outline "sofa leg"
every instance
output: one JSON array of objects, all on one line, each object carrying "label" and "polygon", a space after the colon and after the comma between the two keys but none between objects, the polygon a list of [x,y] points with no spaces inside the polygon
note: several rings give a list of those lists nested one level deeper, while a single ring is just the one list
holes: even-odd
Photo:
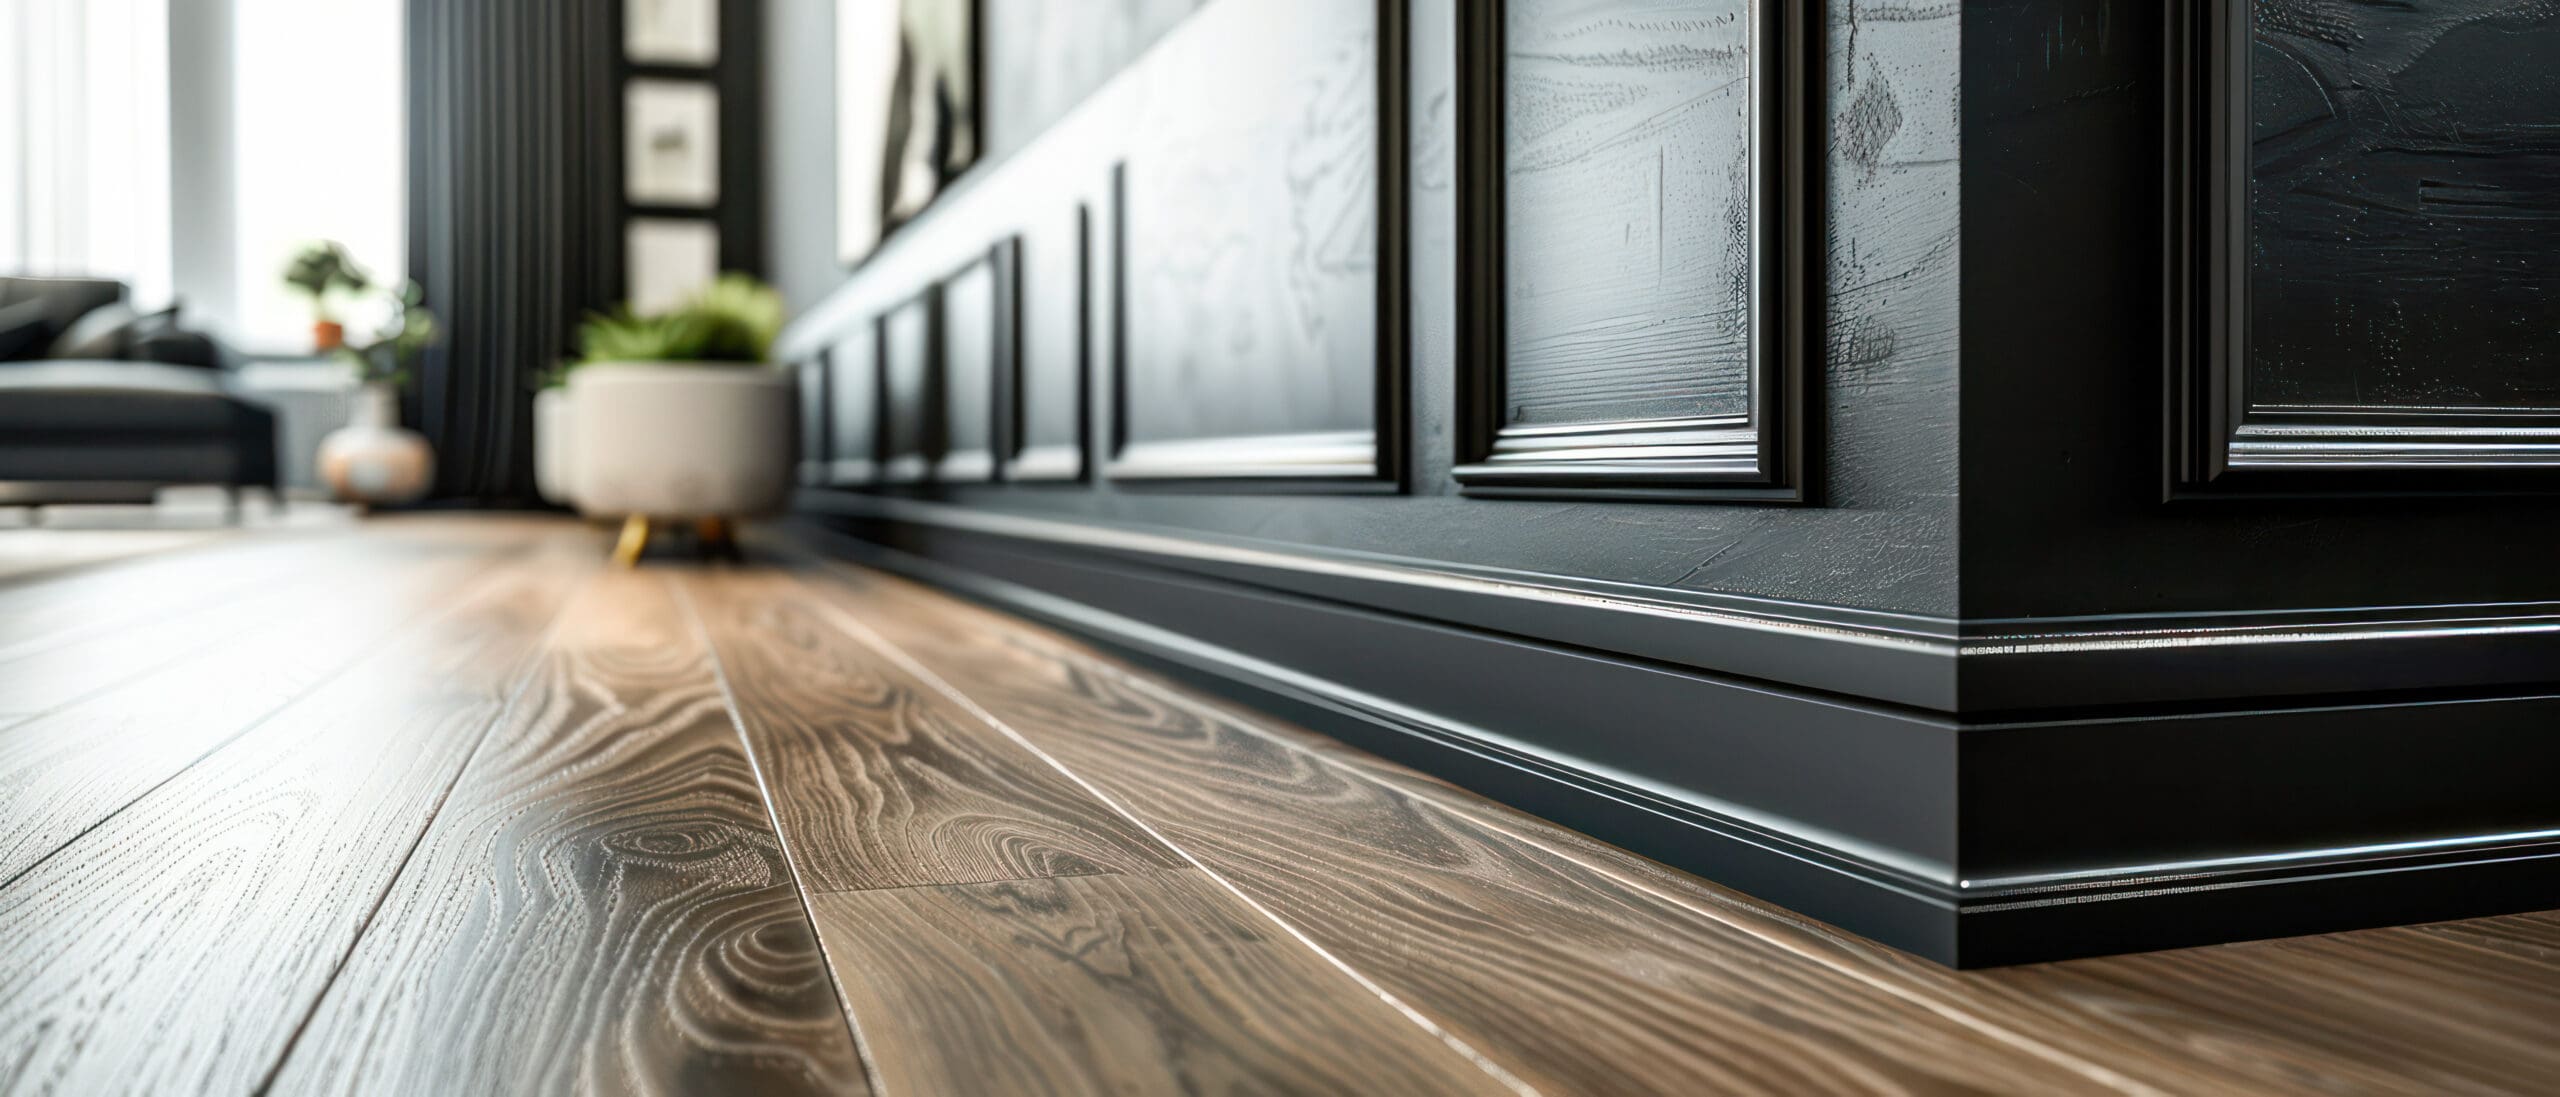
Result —
[{"label": "sofa leg", "polygon": [[647,546],[651,532],[649,519],[645,516],[635,514],[626,518],[612,557],[615,566],[627,569],[636,566]]}]

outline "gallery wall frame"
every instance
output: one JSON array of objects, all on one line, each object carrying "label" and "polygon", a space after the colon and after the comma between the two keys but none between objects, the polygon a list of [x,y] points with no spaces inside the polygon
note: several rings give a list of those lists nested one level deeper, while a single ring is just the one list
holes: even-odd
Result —
[{"label": "gallery wall frame", "polygon": [[1712,414],[1593,419],[1537,424],[1513,423],[1508,390],[1514,351],[1510,283],[1522,260],[1509,228],[1510,3],[1490,1],[1458,5],[1458,454],[1453,474],[1468,494],[1791,503],[1809,501],[1807,462],[1815,420],[1809,408],[1811,382],[1819,373],[1824,275],[1819,244],[1824,127],[1816,93],[1825,57],[1818,22],[1799,0],[1748,0],[1749,152],[1745,198],[1748,223],[1747,394],[1740,407]]},{"label": "gallery wall frame", "polygon": [[[625,109],[612,118],[617,143],[624,149],[617,191],[625,227],[618,264],[627,298],[659,307],[689,294],[718,272],[760,273],[765,267],[761,177],[762,96],[760,4],[738,0],[629,0],[610,9],[622,47],[611,65],[610,78],[625,92]],[[651,188],[632,168],[645,160],[647,131],[636,127],[634,101],[669,92],[689,106],[679,113],[681,125],[702,131],[696,145],[702,160],[688,166],[682,187],[675,191]],[[708,119],[693,108],[708,103]]]},{"label": "gallery wall frame", "polygon": [[835,0],[838,169],[838,259],[847,267],[859,266],[900,226],[922,214],[948,184],[978,161],[982,145],[985,81],[983,0]]},{"label": "gallery wall frame", "polygon": [[[2560,487],[2560,399],[2499,405],[2451,400],[2289,399],[2264,377],[2257,355],[2260,295],[2260,206],[2277,188],[2258,178],[2260,157],[2284,165],[2316,164],[2348,141],[2354,105],[2331,98],[2333,112],[2323,117],[2264,119],[2254,105],[2258,76],[2267,76],[2271,100],[2286,79],[2318,80],[2309,70],[2257,72],[2259,63],[2297,65],[2296,55],[2257,33],[2251,4],[2216,0],[2170,0],[2165,6],[2163,243],[2165,498],[2176,500],[2231,494],[2327,494],[2550,490]],[[2518,154],[2485,125],[2477,127],[2478,147],[2448,151],[2473,164]],[[2390,246],[2388,239],[2358,246],[2355,234],[2321,227],[2342,248]],[[2541,163],[2560,166],[2560,150],[2543,150]],[[2447,253],[2431,253],[2427,261],[2444,274]],[[2547,287],[2560,261],[2541,272]]]},{"label": "gallery wall frame", "polygon": [[721,44],[719,21],[721,0],[624,0],[624,55],[635,63],[710,67],[718,61]]}]

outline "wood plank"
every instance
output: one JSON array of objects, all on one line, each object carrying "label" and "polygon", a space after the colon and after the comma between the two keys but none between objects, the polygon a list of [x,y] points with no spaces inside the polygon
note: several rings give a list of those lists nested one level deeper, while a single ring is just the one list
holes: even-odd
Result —
[{"label": "wood plank", "polygon": [[1194,871],[1112,875],[819,895],[811,903],[828,951],[888,1092],[925,1094],[1506,1093],[1508,1087]]},{"label": "wood plank", "polygon": [[314,612],[383,599],[383,592],[362,585],[383,583],[407,564],[434,567],[433,549],[400,541],[349,539],[343,550],[301,559],[263,581],[195,604],[183,601],[114,628],[78,628],[12,654],[0,654],[0,728],[67,704],[213,646],[239,643],[250,634],[273,633],[275,622],[297,623]]},{"label": "wood plank", "polygon": [[267,1073],[355,940],[462,766],[528,670],[532,647],[577,578],[593,568],[591,538],[580,537],[575,565],[548,555],[498,568],[447,612],[403,635],[0,889],[0,940],[46,942],[0,955],[0,1089],[20,1093],[243,1092]]},{"label": "wood plank", "polygon": [[622,573],[595,582],[565,613],[534,682],[464,775],[277,1076],[276,1093],[725,1092],[768,1094],[863,1092],[862,1065],[706,654],[662,574]]},{"label": "wood plank", "polygon": [[[1261,735],[1323,758],[1484,829],[1552,850],[1621,887],[1644,891],[1774,944],[1802,964],[1827,966],[1935,1013],[1965,1016],[2120,1077],[2119,1089],[2262,1094],[2405,1092],[2506,1093],[2535,1091],[2560,1072],[2560,911],[1974,972],[1952,971],[1731,891],[1339,743],[1192,693],[1184,695]],[[1018,623],[1041,643],[1073,649],[1076,642]],[[1125,675],[1115,660],[1096,661]]]},{"label": "wood plank", "polygon": [[2046,1093],[2144,1090],[2106,1065],[2035,1040],[1949,1000],[1919,997],[1866,969],[1824,962],[1717,908],[1677,901],[1402,786],[1389,786],[1186,692],[1141,684],[1138,676],[1064,638],[874,573],[833,567],[810,587],[934,668],[964,693],[1310,939],[1542,1092],[1579,1094],[1881,1092],[1978,1088]]},{"label": "wood plank", "polygon": [[258,618],[212,647],[70,705],[0,729],[0,811],[0,883],[5,883],[218,747],[247,731],[366,655],[402,626],[432,611],[495,557],[474,546],[451,546],[443,550],[392,558],[400,564],[374,573],[372,588],[294,612],[297,597],[278,595],[275,616]]},{"label": "wood plank", "polygon": [[852,642],[810,606],[800,586],[774,574],[694,574],[682,581],[700,613],[799,879],[812,892],[1132,872],[1180,865],[1179,858],[1055,770],[986,729],[927,686]]},{"label": "wood plank", "polygon": [[[237,533],[237,529],[142,529],[108,530],[41,528],[8,528],[0,524],[0,586],[58,577],[75,570],[203,544]],[[0,516],[5,516],[7,508],[0,508]]]},{"label": "wood plank", "polygon": [[102,567],[40,577],[0,588],[0,659],[12,658],[212,603],[243,591],[269,586],[292,574],[294,568],[334,552],[334,547],[292,538],[262,538],[255,541],[225,541]]},{"label": "wood plank", "polygon": [[1758,901],[1317,736],[1306,735],[1303,746],[1422,799],[1565,852],[1603,872],[1735,921],[1814,960],[1866,975],[1902,995],[1974,1015],[2163,1091],[2249,1094],[2413,1092],[2506,1093],[2539,1091],[2538,1079],[2560,1076],[2560,915],[2530,914],[1969,972],[1952,971]]}]

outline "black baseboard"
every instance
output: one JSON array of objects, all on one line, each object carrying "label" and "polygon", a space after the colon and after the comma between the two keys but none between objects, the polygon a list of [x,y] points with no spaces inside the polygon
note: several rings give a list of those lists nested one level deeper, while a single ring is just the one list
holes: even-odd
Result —
[{"label": "black baseboard", "polygon": [[[1787,635],[1794,659],[1829,664],[1755,676],[1558,641],[1608,624],[1594,617],[1542,637],[1483,626],[1507,607],[1476,604],[1442,616],[1403,612],[1426,595],[1375,598],[1380,576],[1209,552],[1213,567],[1166,565],[1163,544],[931,520],[947,509],[907,501],[895,515],[861,502],[819,519],[818,544],[1079,633],[1150,665],[1586,833],[1944,964],[1980,966],[2560,906],[2560,804],[2547,775],[2560,772],[2560,699],[2529,691],[2404,691],[2303,695],[2280,688],[2241,704],[2198,705],[2180,696],[2228,692],[2221,662],[2181,652],[2215,682],[2132,682],[2088,693],[2105,702],[1976,716],[1949,690],[1937,706],[1907,703],[1914,682],[1959,681],[1965,629],[1891,624],[1907,637],[1936,631],[1950,639],[1884,646],[1831,624]],[[2175,668],[2146,645],[2127,645],[2116,668],[2082,645],[2069,652],[2078,677],[2155,676]],[[2310,666],[2295,649],[2277,686],[2357,680],[2352,666]],[[1642,618],[1628,632],[1659,644],[1664,619],[1646,610],[1559,600],[1556,606]],[[1502,596],[1447,583],[1425,592],[1433,603]],[[1859,667],[1886,667],[1873,696],[1855,692]],[[1731,637],[1680,638],[1690,652],[1742,645]],[[1286,582],[1251,582],[1239,567],[1287,571]],[[2346,661],[2373,655],[2349,641],[2327,649]],[[1779,678],[1823,677],[1838,689],[1811,689]],[[2243,642],[2223,651],[2236,660],[2268,653]],[[1753,620],[1729,626],[1764,638],[1771,630]],[[2481,635],[2462,631],[2445,642],[2478,647]],[[1677,616],[1693,632],[1719,627]]]}]

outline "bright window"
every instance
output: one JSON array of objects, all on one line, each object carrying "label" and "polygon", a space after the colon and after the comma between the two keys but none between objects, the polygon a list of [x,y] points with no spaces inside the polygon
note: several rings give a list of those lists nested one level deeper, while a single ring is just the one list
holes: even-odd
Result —
[{"label": "bright window", "polygon": [[280,281],[292,253],[314,239],[340,242],[379,280],[396,280],[406,274],[403,7],[401,0],[236,0],[235,57],[236,291],[235,337],[249,348],[269,351],[307,348],[313,317],[307,302]]},{"label": "bright window", "polygon": [[0,273],[110,277],[128,282],[135,302],[151,307],[171,296],[167,0],[0,0]]}]

